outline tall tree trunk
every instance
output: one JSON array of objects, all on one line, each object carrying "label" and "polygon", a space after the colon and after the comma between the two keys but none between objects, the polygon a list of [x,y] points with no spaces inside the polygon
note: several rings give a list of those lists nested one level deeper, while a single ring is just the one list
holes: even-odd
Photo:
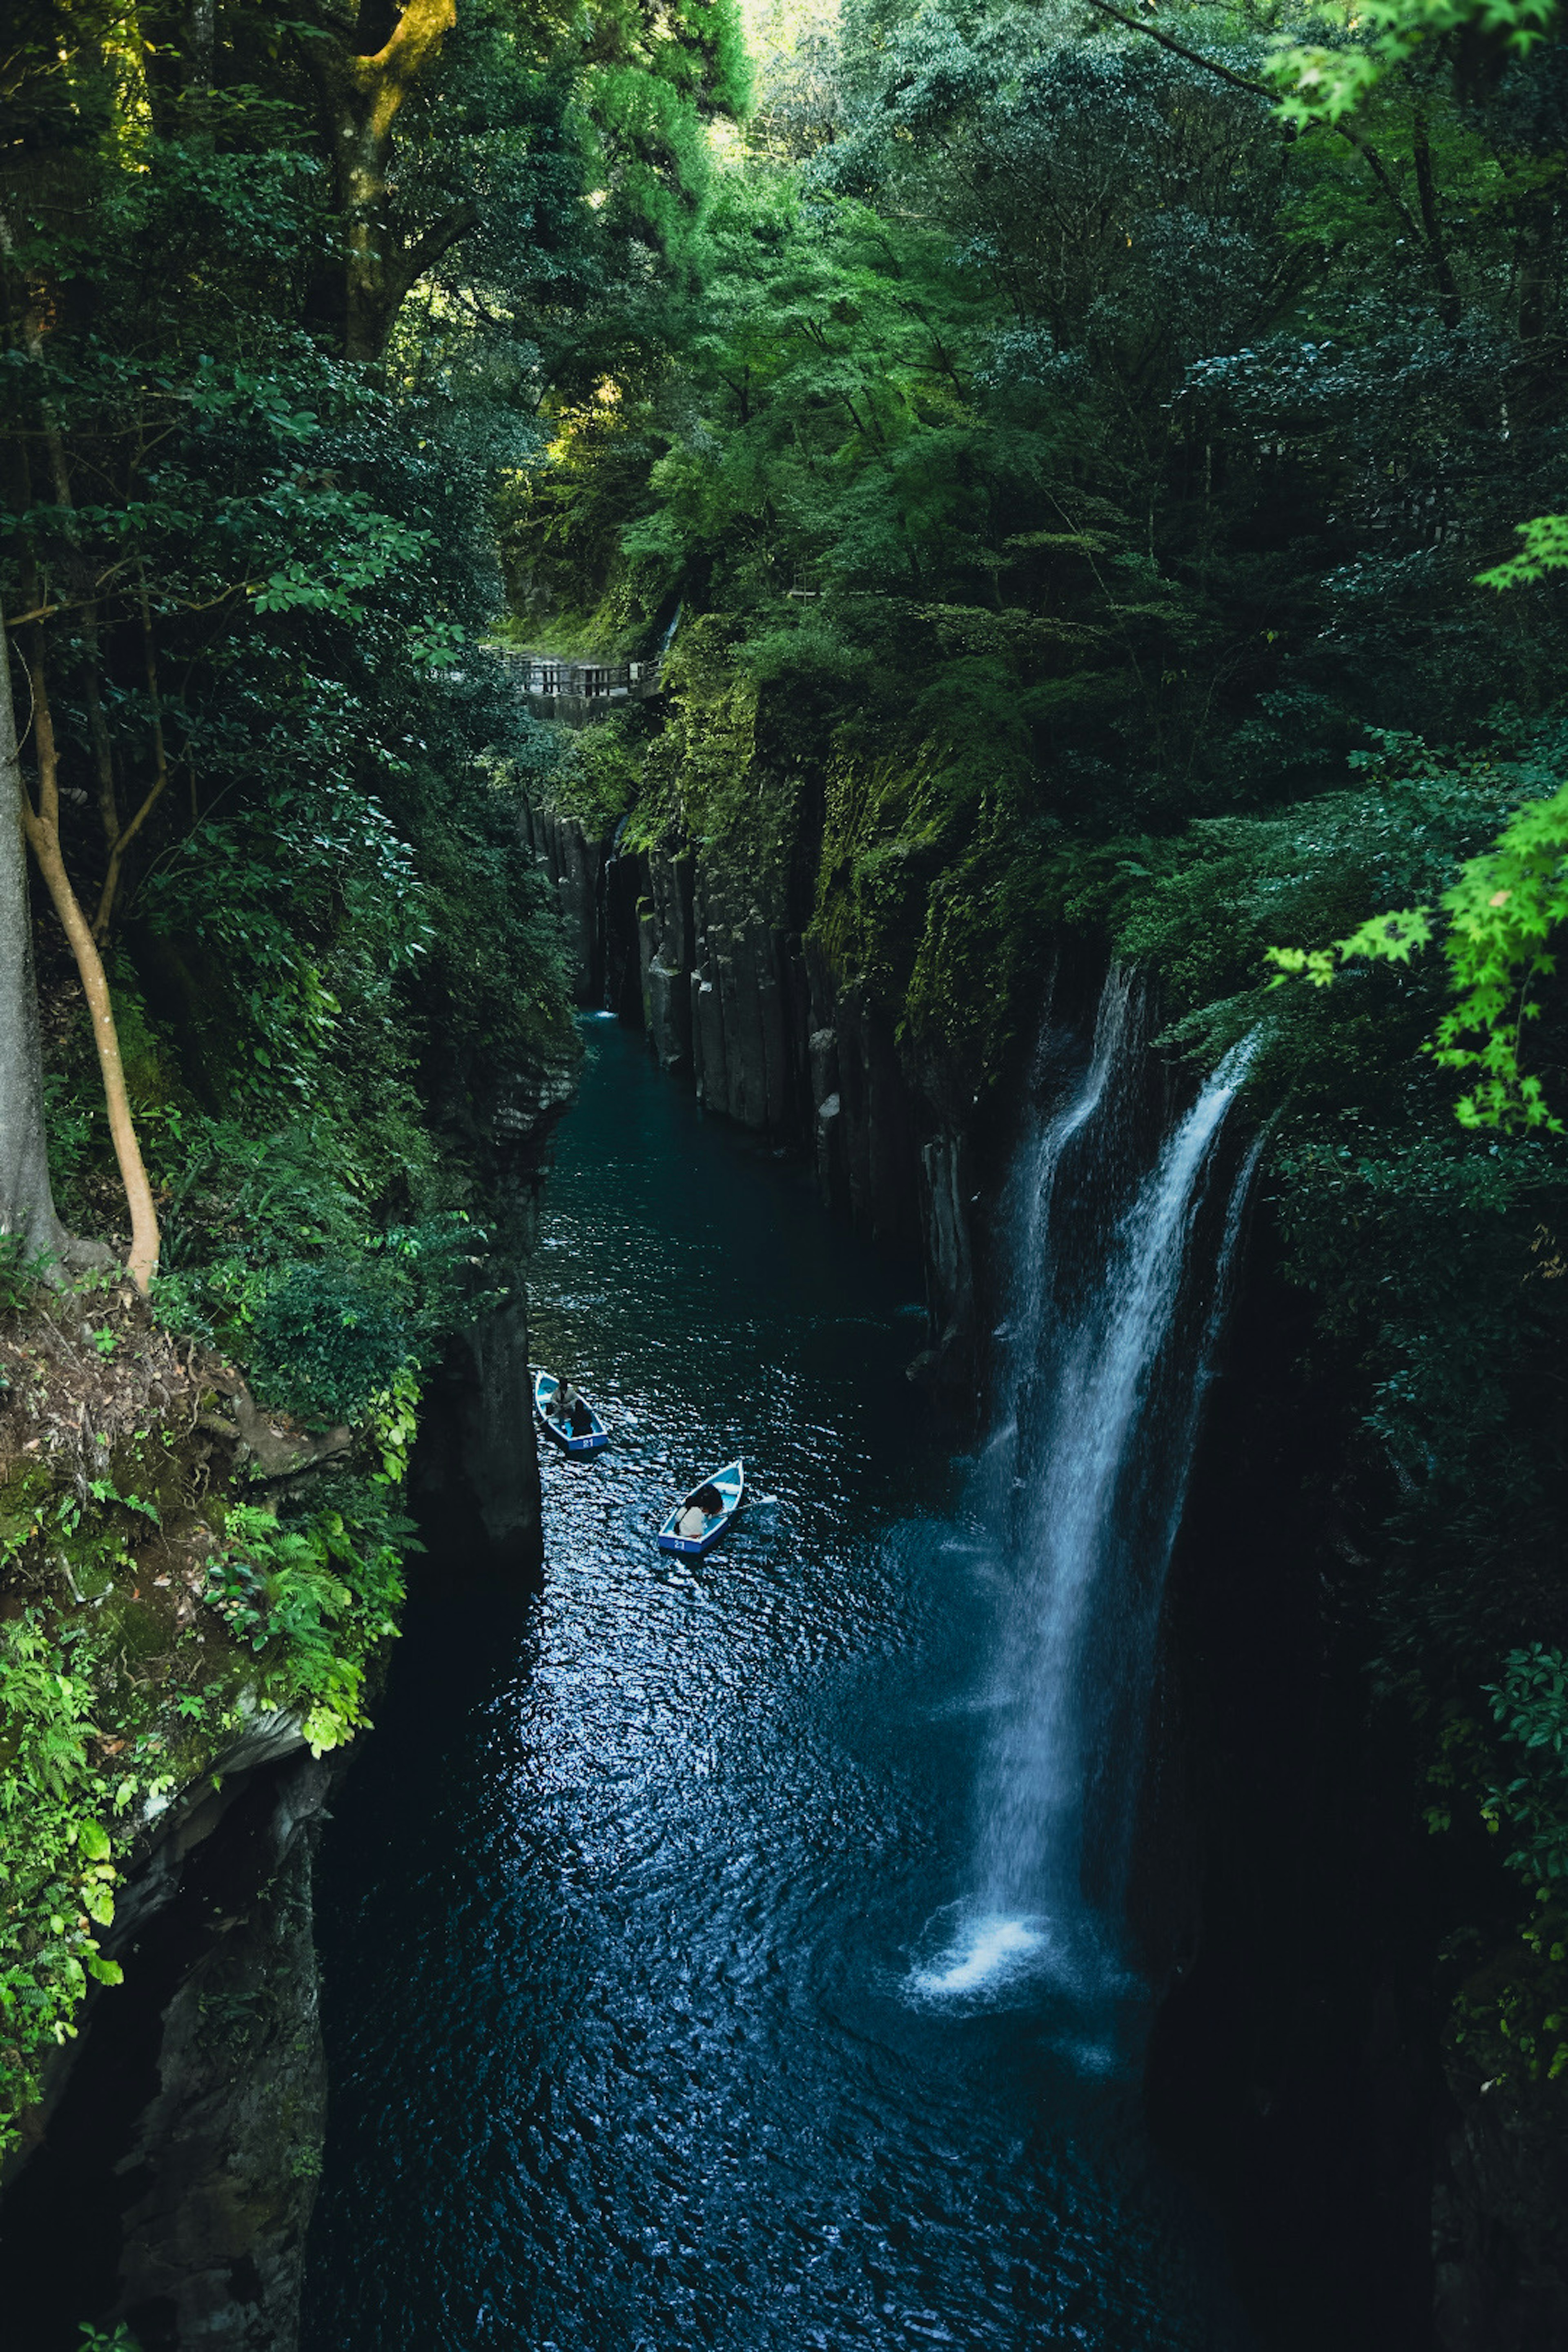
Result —
[{"label": "tall tree trunk", "polygon": [[62,1254],[66,1241],[53,1202],[47,1155],[38,1018],[22,814],[23,791],[15,715],[9,647],[0,618],[0,1231],[21,1236],[27,1257]]},{"label": "tall tree trunk", "polygon": [[126,1266],[137,1289],[145,1294],[159,1262],[160,1237],[156,1213],[132,1116],[110,990],[100,955],[65,867],[59,841],[58,759],[42,655],[36,654],[28,665],[34,699],[33,726],[38,758],[39,798],[36,811],[17,774],[20,820],[73,951],[91,1019],[103,1083],[111,1138],[131,1214],[132,1242]]},{"label": "tall tree trunk", "polygon": [[345,357],[372,363],[381,358],[398,307],[417,278],[478,222],[477,208],[462,201],[412,244],[403,242],[392,214],[388,186],[397,115],[414,82],[433,69],[444,37],[456,21],[456,0],[408,0],[400,11],[374,0],[363,0],[353,49],[318,33],[301,41],[300,54],[318,87],[331,127],[343,260],[342,329]]}]

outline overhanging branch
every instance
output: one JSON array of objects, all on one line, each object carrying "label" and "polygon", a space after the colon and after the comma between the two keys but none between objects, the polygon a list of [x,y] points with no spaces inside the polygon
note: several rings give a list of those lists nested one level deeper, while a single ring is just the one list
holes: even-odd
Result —
[{"label": "overhanging branch", "polygon": [[[1435,205],[1424,205],[1427,224],[1417,220],[1379,153],[1347,121],[1321,119],[1313,127],[1330,129],[1342,138],[1361,156],[1411,239],[1426,250],[1436,282],[1445,324],[1457,325],[1458,297],[1436,223]],[[1150,39],[1171,53],[1234,87],[1274,104],[1277,94],[1268,85],[1238,73],[1218,60],[1189,47],[1145,20],[1131,16],[1106,0],[1087,0],[1093,11]],[[1281,127],[1290,136],[1291,126]]]}]

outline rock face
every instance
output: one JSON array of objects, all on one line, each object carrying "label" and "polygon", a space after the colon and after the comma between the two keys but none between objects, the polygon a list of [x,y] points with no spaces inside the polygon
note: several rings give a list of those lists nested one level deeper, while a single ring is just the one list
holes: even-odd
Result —
[{"label": "rock face", "polygon": [[0,2261],[11,2339],[35,2352],[77,2346],[79,2321],[127,2322],[144,2352],[213,2346],[233,2352],[295,2352],[305,2241],[321,2168],[326,2096],[310,1912],[311,1840],[329,1787],[330,1767],[310,1757],[295,1724],[268,1718],[235,1747],[225,1771],[173,1810],[123,1892],[107,1948],[126,1969],[125,1987],[89,2004],[75,2064],[58,2092],[41,2144],[20,2170],[0,2216]]},{"label": "rock face", "polygon": [[[555,1126],[575,1095],[575,1073],[553,1069],[511,1075],[494,1095],[485,1142],[493,1209],[485,1253],[474,1269],[480,1301],[472,1321],[452,1332],[426,1385],[407,1490],[430,1570],[466,1576],[477,1570],[538,1582],[543,1558],[541,1492],[534,1433],[525,1271],[535,1237],[546,1150]],[[588,970],[602,969],[597,943],[589,951]]]},{"label": "rock face", "polygon": [[538,1582],[543,1557],[540,1478],[534,1438],[526,1307],[516,1296],[449,1339],[422,1400],[420,1433],[411,1467],[409,1496],[432,1566],[468,1573],[478,1567]]},{"label": "rock face", "polygon": [[933,1337],[931,1370],[940,1379],[951,1359],[958,1359],[961,1370],[968,1335],[973,1330],[976,1307],[973,1257],[970,1226],[970,1204],[976,1197],[974,1172],[969,1164],[973,1155],[964,1136],[941,1130],[921,1146],[922,1236]]},{"label": "rock face", "polygon": [[219,1874],[229,1881],[247,1845],[254,1860],[254,1877],[235,1889],[249,1904],[228,1926],[214,1921],[211,1940],[182,1978],[163,2013],[158,2087],[116,2169],[130,2197],[123,2214],[118,2305],[146,2352],[214,2341],[248,2352],[286,2352],[297,2343],[305,2238],[321,2167],[327,2096],[311,1924],[310,1825],[320,1812],[327,1784],[327,1767],[306,1757],[258,1795],[255,1818],[231,1828]]},{"label": "rock face", "polygon": [[1568,2342],[1568,2158],[1561,2084],[1521,2081],[1517,2053],[1446,2031],[1457,1982],[1444,1942],[1471,1952],[1481,1927],[1506,1956],[1520,1908],[1478,1823],[1463,1869],[1426,1826],[1425,1755],[1398,1711],[1368,1697],[1367,1560],[1352,1537],[1345,1479],[1324,1474],[1345,1455],[1344,1406],[1312,1364],[1312,1300],[1283,1277],[1262,1202],[1196,1461],[1167,1592],[1156,1783],[1148,1795],[1142,1910],[1187,1924],[1151,1972],[1167,1984],[1152,2037],[1144,2101],[1163,2152],[1220,2210],[1259,2344],[1282,2352],[1332,2344],[1352,2352],[1556,2352]]},{"label": "rock face", "polygon": [[815,1163],[824,1202],[875,1241],[926,1262],[931,1341],[910,1368],[916,1377],[950,1384],[972,1378],[975,1334],[972,1148],[898,1047],[891,1023],[864,982],[838,975],[780,883],[771,886],[706,846],[679,840],[641,851],[588,840],[576,820],[541,808],[527,818],[527,844],[550,877],[563,911],[578,1003],[610,1010],[644,1031],[660,1066],[693,1088],[703,1108],[805,1150]]},{"label": "rock face", "polygon": [[529,822],[531,843],[551,875],[561,916],[573,993],[580,1004],[601,1003],[604,981],[602,884],[605,857],[602,845],[589,840],[576,822],[546,811],[530,812]]},{"label": "rock face", "polygon": [[1563,2258],[1568,2222],[1568,2157],[1559,2097],[1549,2084],[1524,2100],[1506,2086],[1488,2084],[1476,2073],[1449,2071],[1454,2109],[1439,2149],[1433,2238],[1436,2352],[1550,2352],[1568,2343],[1568,2263]]}]

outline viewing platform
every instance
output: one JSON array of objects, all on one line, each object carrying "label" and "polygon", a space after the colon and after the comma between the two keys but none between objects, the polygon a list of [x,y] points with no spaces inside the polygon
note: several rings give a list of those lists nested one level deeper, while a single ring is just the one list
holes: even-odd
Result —
[{"label": "viewing platform", "polygon": [[553,655],[497,647],[511,670],[520,691],[528,697],[539,715],[572,725],[584,724],[630,702],[650,698],[659,691],[662,663],[658,657],[628,661],[572,660]]}]

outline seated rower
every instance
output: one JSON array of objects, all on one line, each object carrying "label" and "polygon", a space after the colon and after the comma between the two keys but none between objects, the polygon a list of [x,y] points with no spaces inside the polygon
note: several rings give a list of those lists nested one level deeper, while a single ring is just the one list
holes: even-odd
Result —
[{"label": "seated rower", "polygon": [[700,1538],[706,1530],[706,1515],[694,1501],[683,1510],[677,1523],[676,1534],[686,1539],[695,1539]]},{"label": "seated rower", "polygon": [[559,1421],[569,1430],[574,1428],[576,1412],[581,1403],[580,1395],[570,1378],[565,1378],[559,1384],[550,1408],[552,1416]]}]

